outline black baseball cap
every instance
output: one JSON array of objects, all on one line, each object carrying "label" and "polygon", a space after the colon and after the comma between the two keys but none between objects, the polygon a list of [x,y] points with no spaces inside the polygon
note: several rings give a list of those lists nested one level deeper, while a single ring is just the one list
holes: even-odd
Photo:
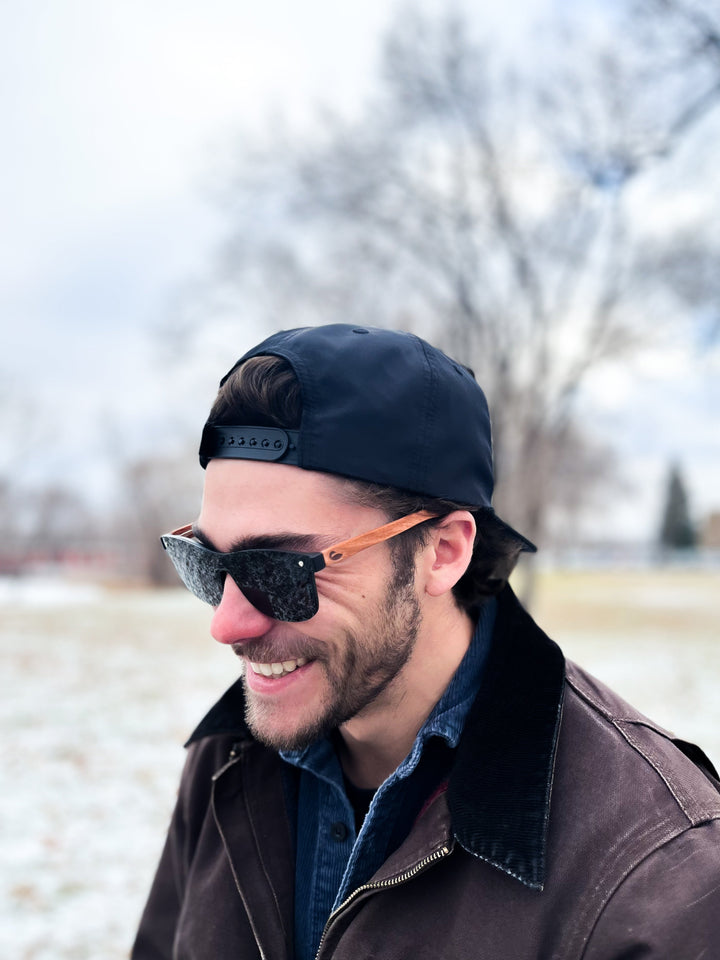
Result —
[{"label": "black baseball cap", "polygon": [[279,331],[245,353],[223,378],[220,385],[243,363],[253,357],[270,355],[282,358],[291,366],[299,383],[302,399],[302,416],[298,431],[249,424],[217,425],[209,421],[204,427],[199,454],[203,469],[211,458],[255,459],[276,462],[390,486],[425,496],[449,500],[487,510],[524,551],[535,552],[535,546],[492,512],[493,475],[491,426],[486,397],[470,370],[414,334],[379,328],[336,324]]}]

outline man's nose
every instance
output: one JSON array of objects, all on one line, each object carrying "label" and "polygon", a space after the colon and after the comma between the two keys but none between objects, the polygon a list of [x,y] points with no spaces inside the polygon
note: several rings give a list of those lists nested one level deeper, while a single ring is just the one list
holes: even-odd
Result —
[{"label": "man's nose", "polygon": [[271,628],[275,621],[261,612],[250,603],[231,577],[226,575],[221,602],[215,609],[211,622],[210,632],[214,639],[221,643],[230,644],[262,636]]}]

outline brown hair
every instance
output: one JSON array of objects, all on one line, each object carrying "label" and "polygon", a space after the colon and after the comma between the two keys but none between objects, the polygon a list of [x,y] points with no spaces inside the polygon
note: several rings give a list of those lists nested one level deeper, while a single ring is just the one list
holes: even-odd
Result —
[{"label": "brown hair", "polygon": [[[396,488],[338,476],[344,482],[349,501],[382,510],[390,521],[420,510],[432,511],[438,516],[407,531],[389,541],[396,570],[409,572],[413,569],[417,550],[427,543],[429,528],[454,510],[468,510],[473,514],[477,529],[472,557],[465,573],[453,588],[453,595],[458,606],[469,614],[488,597],[496,594],[505,586],[521,552],[520,544],[498,523],[492,510],[425,496]],[[291,367],[284,359],[271,356],[252,357],[233,371],[221,386],[207,421],[217,425],[273,426],[288,429],[299,429],[302,413],[302,399],[299,384]]]}]

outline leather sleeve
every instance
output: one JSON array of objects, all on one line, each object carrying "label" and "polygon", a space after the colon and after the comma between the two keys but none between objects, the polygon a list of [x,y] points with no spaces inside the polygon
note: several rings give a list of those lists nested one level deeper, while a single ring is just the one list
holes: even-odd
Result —
[{"label": "leather sleeve", "polygon": [[719,955],[720,947],[720,822],[713,820],[689,829],[657,849],[631,871],[607,902],[591,934],[583,960],[691,960]]}]

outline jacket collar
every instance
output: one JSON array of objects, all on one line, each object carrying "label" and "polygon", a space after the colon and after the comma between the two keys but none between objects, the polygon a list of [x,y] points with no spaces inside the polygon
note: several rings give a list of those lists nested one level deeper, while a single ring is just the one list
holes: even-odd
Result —
[{"label": "jacket collar", "polygon": [[562,707],[565,669],[562,651],[538,628],[508,587],[500,594],[493,643],[478,694],[468,716],[447,792],[454,836],[465,849],[535,889],[542,889],[545,880],[547,835],[553,774]]},{"label": "jacket collar", "polygon": [[[466,721],[447,791],[453,834],[464,849],[535,889],[543,888],[552,781],[564,690],[564,658],[558,646],[539,629],[508,588],[500,594],[492,644],[477,696]],[[240,740],[253,737],[245,723],[242,681],[238,680],[208,713],[185,745],[213,735],[234,735]]]}]

